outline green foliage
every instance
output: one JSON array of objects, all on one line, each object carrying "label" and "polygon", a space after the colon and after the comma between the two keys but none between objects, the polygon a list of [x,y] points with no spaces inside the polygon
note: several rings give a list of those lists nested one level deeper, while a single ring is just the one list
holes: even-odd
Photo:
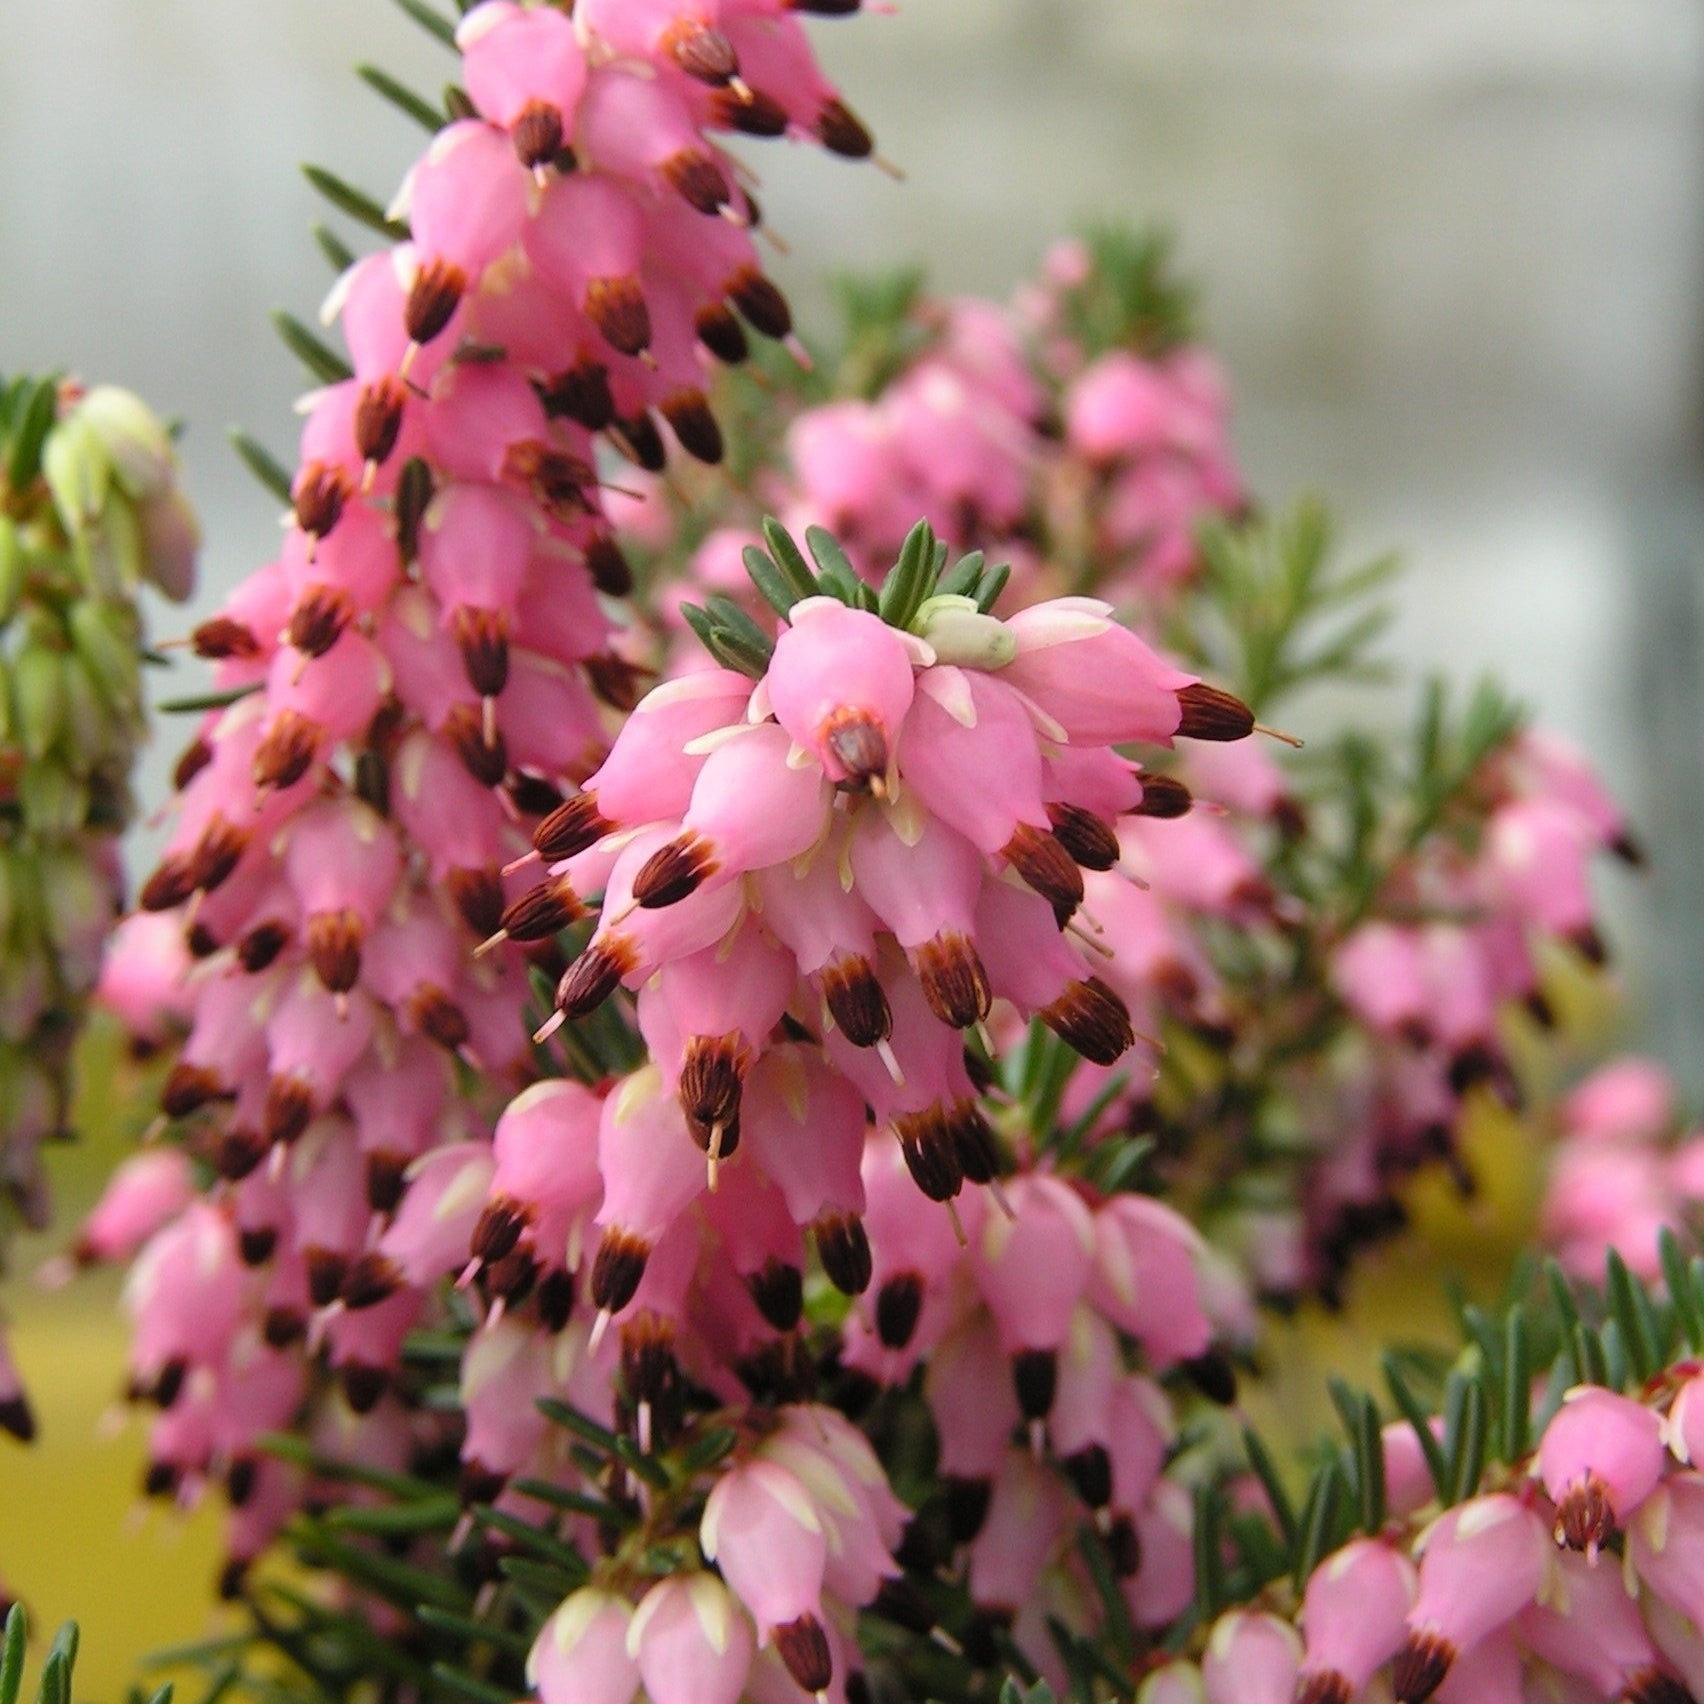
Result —
[{"label": "green foliage", "polygon": [[[80,1636],[76,1622],[65,1622],[53,1638],[36,1683],[33,1704],[71,1704],[73,1676]],[[9,1609],[0,1643],[0,1704],[27,1704],[28,1697],[23,1688],[28,1622],[22,1605],[15,1604]],[[146,1696],[135,1694],[134,1704],[170,1704],[173,1688],[167,1683]]]}]

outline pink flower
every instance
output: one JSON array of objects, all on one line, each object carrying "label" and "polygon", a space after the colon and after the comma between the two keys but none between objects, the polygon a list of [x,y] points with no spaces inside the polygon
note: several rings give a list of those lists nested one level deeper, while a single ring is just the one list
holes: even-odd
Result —
[{"label": "pink flower", "polygon": [[755,1652],[754,1634],[746,1615],[721,1581],[713,1574],[696,1572],[675,1574],[654,1584],[640,1602],[627,1634],[627,1651],[635,1658],[646,1693],[654,1704],[735,1704],[745,1686]]},{"label": "pink flower", "polygon": [[629,1704],[640,1686],[639,1670],[626,1645],[634,1610],[626,1600],[591,1586],[572,1593],[542,1625],[527,1657],[527,1680],[537,1691],[542,1704]]},{"label": "pink flower", "polygon": [[1570,1391],[1540,1440],[1537,1462],[1539,1475],[1556,1507],[1556,1539],[1595,1562],[1600,1546],[1625,1523],[1662,1478],[1665,1458],[1659,1416],[1640,1403],[1596,1387],[1579,1387]]}]

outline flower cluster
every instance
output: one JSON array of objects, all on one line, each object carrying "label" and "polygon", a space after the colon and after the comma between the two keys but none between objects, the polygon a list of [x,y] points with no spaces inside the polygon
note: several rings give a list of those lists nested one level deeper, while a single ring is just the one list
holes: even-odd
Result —
[{"label": "flower cluster", "polygon": [[[783,1104],[773,1087],[748,1110],[745,1087],[777,1076],[766,1064],[777,1042],[807,1045],[850,1090],[841,1116],[812,1118],[808,1151],[788,1154],[796,1190],[832,1208],[839,1239],[847,1203],[832,1180],[856,1167],[864,1109],[895,1137],[916,1185],[934,1201],[952,1201],[966,1179],[987,1184],[1003,1169],[968,1067],[964,1033],[985,1025],[997,1000],[1023,1021],[1036,1016],[1083,1057],[1109,1067],[1135,1042],[1126,1003],[1096,967],[1119,962],[1119,931],[1083,908],[1085,865],[1119,882],[1118,819],[1143,808],[1143,781],[1116,745],[1245,736],[1253,722],[1238,702],[1169,666],[1092,600],[1056,600],[998,621],[967,595],[935,590],[936,545],[920,525],[896,567],[889,616],[801,584],[777,598],[785,619],[756,683],[733,668],[691,674],[660,688],[637,706],[605,764],[537,830],[549,878],[512,908],[505,931],[559,928],[587,891],[603,890],[589,942],[558,983],[555,1014],[538,1037],[592,1011],[624,984],[636,992],[636,1021],[679,1121],[708,1157],[708,1167],[688,1172],[682,1143],[647,1139],[617,1168],[606,1151],[604,1229],[592,1299],[613,1314],[631,1297],[657,1239],[749,1131],[762,1154],[784,1138],[751,1114]],[[629,1218],[612,1204],[617,1189],[647,1197]]]},{"label": "flower cluster", "polygon": [[1664,1067],[1651,1060],[1628,1056],[1594,1071],[1559,1107],[1560,1138],[1551,1157],[1541,1213],[1542,1236],[1567,1271],[1578,1275],[1600,1269],[1608,1249],[1614,1247],[1635,1274],[1650,1280],[1659,1275],[1658,1240],[1663,1229],[1677,1229],[1704,1204],[1704,1140],[1698,1130],[1682,1127],[1674,1084]]},{"label": "flower cluster", "polygon": [[[38,1153],[44,1140],[66,1132],[72,1051],[124,893],[117,843],[132,814],[129,776],[144,730],[137,595],[144,582],[179,600],[190,592],[199,533],[177,482],[177,460],[167,430],[137,397],[119,388],[20,377],[0,389],[0,1258],[9,1218],[42,1226],[49,1210]],[[29,1408],[0,1329],[0,1426],[26,1438],[33,1429]]]},{"label": "flower cluster", "polygon": [[1704,1571],[1704,1479],[1693,1467],[1703,1386],[1691,1363],[1672,1367],[1641,1401],[1589,1383],[1568,1391],[1532,1453],[1506,1479],[1437,1512],[1418,1449],[1402,1447],[1385,1456],[1390,1523],[1333,1551],[1310,1571],[1295,1605],[1234,1609],[1212,1625],[1199,1658],[1159,1666],[1136,1693],[1150,1704],[1222,1704],[1230,1698],[1344,1704],[1382,1683],[1399,1704],[1423,1704],[1426,1699],[1515,1701],[1536,1695],[1678,1704],[1704,1687]]},{"label": "flower cluster", "polygon": [[[835,393],[796,408],[755,491],[794,533],[820,525],[840,539],[855,570],[874,583],[920,515],[956,550],[978,549],[1011,566],[1013,603],[1088,591],[1123,609],[1166,609],[1201,568],[1199,523],[1240,511],[1246,499],[1230,448],[1227,392],[1213,359],[1190,339],[1187,317],[1171,298],[1157,246],[1130,254],[1116,239],[1061,243],[1010,303],[908,294],[855,321]],[[693,582],[738,594],[740,549],[754,538],[755,517],[740,518],[716,492],[691,569]],[[1130,303],[1124,314],[1085,319],[1076,294],[1113,291]],[[660,543],[672,524],[655,513],[673,498],[653,490],[640,515]],[[773,403],[766,403],[763,428],[773,435]]]},{"label": "flower cluster", "polygon": [[[530,827],[605,759],[613,716],[634,697],[634,670],[617,652],[628,569],[603,508],[600,463],[610,450],[660,469],[674,444],[707,462],[720,456],[720,433],[705,394],[712,365],[744,358],[746,331],[789,338],[788,305],[756,259],[757,208],[714,132],[800,136],[850,158],[870,153],[870,138],[820,72],[794,8],[773,3],[521,5],[492,0],[465,13],[456,34],[462,92],[381,224],[400,241],[350,264],[327,305],[348,350],[345,362],[297,328],[327,383],[308,398],[282,546],[191,638],[215,672],[209,708],[178,765],[173,824],[140,903],[178,936],[172,947],[141,919],[128,929],[106,975],[113,1001],[150,1031],[183,1035],[161,1096],[163,1119],[216,1181],[174,1211],[136,1205],[129,1184],[75,1251],[86,1259],[141,1250],[130,1287],[133,1392],[156,1403],[149,1485],[188,1496],[222,1473],[239,1507],[235,1560],[249,1556],[301,1493],[299,1478],[253,1456],[259,1434],[292,1424],[345,1434],[331,1449],[358,1453],[408,1429],[397,1381],[405,1333],[433,1312],[429,1242],[450,1223],[458,1265],[483,1194],[494,1116],[536,1073],[526,1033],[527,957],[473,954],[526,882],[504,871],[528,850]],[[562,963],[549,943],[530,955],[555,975]]]}]

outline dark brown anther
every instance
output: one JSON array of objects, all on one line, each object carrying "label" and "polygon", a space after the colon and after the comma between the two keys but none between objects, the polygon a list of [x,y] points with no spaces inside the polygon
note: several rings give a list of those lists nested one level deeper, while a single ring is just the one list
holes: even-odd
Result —
[{"label": "dark brown anther", "polygon": [[286,629],[287,643],[308,657],[321,657],[332,648],[355,617],[354,603],[344,589],[325,585],[315,585],[302,595],[291,614]]},{"label": "dark brown anther", "polygon": [[[578,364],[557,374],[545,383],[540,392],[541,402],[549,419],[568,418],[594,432],[607,428],[615,420],[615,405],[607,371],[602,365],[584,357]],[[645,342],[649,335],[647,326]]]},{"label": "dark brown anther", "polygon": [[1235,1403],[1237,1395],[1236,1368],[1222,1349],[1210,1348],[1201,1355],[1180,1362],[1181,1369],[1200,1392],[1216,1405],[1228,1407]]},{"label": "dark brown anther", "polygon": [[687,897],[720,868],[711,846],[690,830],[651,855],[636,874],[632,886],[632,897],[639,906],[646,909],[663,908]]},{"label": "dark brown anther", "polygon": [[488,1301],[501,1300],[509,1309],[520,1306],[532,1290],[537,1274],[537,1266],[528,1250],[517,1248],[501,1258],[484,1266],[478,1276],[482,1293]]},{"label": "dark brown anther", "polygon": [[817,137],[829,151],[846,158],[863,159],[872,154],[874,143],[870,132],[842,101],[830,98],[820,109],[815,126]]},{"label": "dark brown anther", "polygon": [[271,1145],[260,1133],[240,1127],[230,1127],[219,1133],[212,1143],[207,1157],[215,1172],[226,1181],[235,1182],[251,1174],[265,1158]]},{"label": "dark brown anther", "polygon": [[179,757],[173,771],[173,786],[181,792],[213,759],[212,748],[205,740],[198,738],[188,744]]},{"label": "dark brown anther", "polygon": [[860,9],[863,0],[785,0],[789,10],[822,16],[846,16],[854,14]]},{"label": "dark brown anther", "polygon": [[979,1185],[989,1183],[1002,1173],[1002,1158],[991,1127],[973,1102],[967,1100],[956,1105],[952,1117],[952,1133],[960,1165],[966,1181]]},{"label": "dark brown anther", "polygon": [[250,659],[259,655],[261,647],[255,635],[247,626],[227,617],[215,616],[198,625],[191,634],[191,646],[197,656],[205,660]]},{"label": "dark brown anther", "polygon": [[724,32],[699,20],[682,17],[667,28],[657,44],[686,75],[713,87],[726,86],[739,72],[739,62],[734,46]]},{"label": "dark brown anther", "polygon": [[268,1083],[263,1114],[263,1133],[268,1143],[288,1144],[299,1138],[311,1120],[314,1112],[313,1094],[309,1085],[294,1076],[272,1077]]},{"label": "dark brown anther", "polygon": [[221,1602],[234,1603],[241,1599],[244,1593],[252,1559],[243,1557],[231,1556],[221,1566],[216,1585],[217,1596]]},{"label": "dark brown anther", "polygon": [[210,957],[220,949],[221,944],[204,924],[197,922],[190,927],[185,937],[186,946],[192,957],[202,959]]},{"label": "dark brown anther", "polygon": [[984,966],[973,944],[961,932],[943,931],[910,952],[910,959],[930,1008],[941,1021],[954,1028],[968,1028],[986,1017],[991,1003],[991,994]]},{"label": "dark brown anther", "polygon": [[274,921],[267,921],[255,926],[240,938],[236,946],[236,957],[243,970],[250,974],[257,974],[271,964],[291,939],[291,931],[284,925]]},{"label": "dark brown anther", "polygon": [[992,1486],[988,1478],[947,1475],[941,1480],[949,1531],[955,1546],[973,1542],[985,1523],[991,1502]]},{"label": "dark brown anther", "polygon": [[372,1411],[389,1388],[390,1374],[387,1368],[350,1363],[338,1368],[338,1378],[345,1400],[352,1411],[358,1415],[363,1415]]},{"label": "dark brown anther", "polygon": [[303,1339],[306,1333],[307,1321],[302,1314],[288,1307],[278,1306],[267,1310],[262,1323],[262,1336],[267,1345],[276,1349],[285,1348]]},{"label": "dark brown anther", "polygon": [[1456,1645],[1440,1633],[1430,1630],[1411,1630],[1393,1663],[1392,1678],[1393,1693],[1399,1704],[1424,1704],[1443,1682],[1457,1654]]},{"label": "dark brown anther", "polygon": [[617,1226],[610,1226],[603,1231],[593,1268],[589,1294],[595,1307],[611,1314],[618,1312],[632,1299],[642,1278],[651,1250],[649,1242]]},{"label": "dark brown anther", "polygon": [[378,1304],[397,1292],[403,1285],[404,1275],[394,1261],[374,1250],[369,1250],[356,1258],[343,1277],[338,1294],[345,1306],[352,1310],[361,1310]]},{"label": "dark brown anther", "polygon": [[[1122,1579],[1133,1578],[1141,1569],[1142,1549],[1139,1535],[1130,1516],[1126,1513],[1118,1513],[1109,1524],[1105,1536],[1107,1551],[1115,1576]],[[1341,1704],[1349,1704],[1347,1691]]]},{"label": "dark brown anther", "polygon": [[162,911],[172,909],[188,900],[195,890],[189,857],[184,854],[169,854],[143,884],[139,898],[140,907],[145,911]]},{"label": "dark brown anther", "polygon": [[258,787],[288,788],[306,774],[316,758],[323,732],[321,725],[287,706],[275,714],[257,748],[252,769],[253,780]]},{"label": "dark brown anther", "polygon": [[1084,889],[1081,868],[1054,834],[1020,823],[1002,850],[1002,854],[1032,890],[1048,901],[1062,930],[1083,901]]},{"label": "dark brown anther", "polygon": [[488,1504],[499,1496],[507,1483],[507,1476],[475,1460],[468,1460],[460,1464],[457,1477],[457,1492],[463,1505]]},{"label": "dark brown anther", "polygon": [[343,907],[333,911],[315,912],[306,921],[306,944],[309,958],[323,986],[333,994],[346,993],[354,987],[360,973],[361,953],[366,933],[365,923],[352,908]]},{"label": "dark brown anther", "polygon": [[569,1019],[581,1018],[598,1007],[637,965],[637,954],[630,941],[622,936],[599,941],[594,939],[561,979],[556,990],[556,1007]]},{"label": "dark brown anther", "polygon": [[1130,1015],[1120,995],[1099,978],[1094,976],[1069,984],[1055,1000],[1037,1013],[1044,1023],[1087,1061],[1104,1066],[1113,1065],[1136,1040]]},{"label": "dark brown anther", "polygon": [[510,128],[515,153],[521,164],[530,170],[551,164],[560,152],[565,141],[563,116],[559,108],[548,102],[536,98],[527,102],[516,116]]},{"label": "dark brown anther", "polygon": [[480,868],[455,868],[446,873],[444,884],[459,913],[476,936],[483,940],[498,930],[505,901],[501,877],[495,866]]},{"label": "dark brown anther", "polygon": [[1632,868],[1643,869],[1648,861],[1642,845],[1630,832],[1624,831],[1610,842],[1609,849],[1613,855]]},{"label": "dark brown anther", "polygon": [[1696,1704],[1693,1694],[1682,1683],[1655,1666],[1647,1666],[1624,1676],[1622,1689],[1618,1696],[1618,1704]]},{"label": "dark brown anther", "polygon": [[1110,1457],[1106,1449],[1098,1443],[1091,1443],[1068,1457],[1061,1464],[1066,1475],[1087,1507],[1097,1510],[1106,1507],[1112,1497],[1113,1481]]},{"label": "dark brown anther", "polygon": [[318,1308],[327,1307],[337,1299],[349,1266],[348,1258],[342,1252],[322,1247],[309,1247],[304,1252],[308,1293],[313,1305]]},{"label": "dark brown anther", "polygon": [[544,818],[562,802],[561,790],[545,777],[521,771],[517,771],[508,777],[506,789],[509,798],[517,813],[525,817]]},{"label": "dark brown anther", "polygon": [[679,1369],[675,1354],[675,1328],[672,1320],[648,1310],[644,1310],[622,1327],[620,1338],[620,1370],[624,1393],[631,1404],[661,1404],[675,1394],[679,1383]]},{"label": "dark brown anther", "polygon": [[509,617],[506,611],[463,605],[455,609],[451,625],[469,682],[482,698],[496,698],[507,684],[509,664]]},{"label": "dark brown anther", "polygon": [[769,138],[785,135],[789,126],[788,112],[779,101],[759,90],[729,87],[717,90],[711,102],[712,126],[756,137]]},{"label": "dark brown anther", "polygon": [[649,473],[662,473],[668,464],[666,444],[654,419],[645,411],[632,416],[618,418],[610,429],[611,437],[617,448],[635,465]]},{"label": "dark brown anther", "polygon": [[612,348],[625,355],[636,356],[649,346],[652,334],[649,312],[637,278],[627,275],[595,278],[587,283],[583,304],[585,314]]},{"label": "dark brown anther", "polygon": [[581,666],[592,691],[603,703],[624,714],[631,711],[643,696],[643,682],[650,677],[650,671],[612,653],[601,653],[582,660]]},{"label": "dark brown anther", "polygon": [[595,501],[590,494],[597,488],[598,480],[596,469],[584,459],[530,439],[513,445],[505,457],[505,473],[526,485],[539,504],[557,518],[567,521],[596,512]]},{"label": "dark brown anther", "polygon": [[181,1059],[173,1068],[167,1078],[161,1094],[161,1109],[169,1119],[186,1118],[204,1106],[219,1099],[234,1098],[235,1092],[224,1084],[216,1072]]},{"label": "dark brown anther", "polygon": [[465,767],[480,784],[493,788],[501,785],[508,768],[506,744],[499,728],[488,741],[483,706],[459,702],[451,708],[443,724],[442,733],[454,746]]},{"label": "dark brown anther", "polygon": [[439,1045],[452,1052],[461,1048],[468,1040],[470,1029],[465,1013],[443,988],[429,984],[418,987],[406,1002],[404,1013],[420,1032]]},{"label": "dark brown anther", "polygon": [[625,597],[632,592],[634,585],[632,569],[614,536],[607,531],[599,531],[591,535],[584,547],[585,564],[595,587],[608,596]]},{"label": "dark brown anther", "polygon": [[788,336],[793,328],[790,306],[781,290],[754,265],[747,265],[734,274],[728,283],[727,295],[739,312],[756,331],[769,338],[779,340]]},{"label": "dark brown anther", "polygon": [[238,1249],[240,1257],[244,1264],[251,1267],[260,1266],[270,1259],[276,1247],[278,1234],[276,1227],[267,1225],[241,1229],[238,1236]]},{"label": "dark brown anther", "polygon": [[1196,682],[1176,692],[1182,714],[1175,736],[1222,742],[1241,740],[1254,732],[1255,721],[1251,709],[1234,695],[1201,682]]},{"label": "dark brown anther", "polygon": [[181,1395],[188,1372],[188,1363],[183,1357],[173,1357],[164,1363],[157,1376],[150,1394],[153,1402],[163,1410],[171,1408]]},{"label": "dark brown anther", "polygon": [[1085,808],[1066,804],[1052,803],[1047,806],[1053,836],[1079,867],[1097,871],[1111,870],[1118,861],[1121,851],[1114,829],[1095,813]]},{"label": "dark brown anther", "polygon": [[659,170],[664,180],[694,209],[708,216],[716,216],[732,200],[732,191],[723,169],[708,152],[689,148],[680,150],[661,163]]},{"label": "dark brown anther", "polygon": [[394,450],[401,429],[408,393],[405,384],[394,375],[385,375],[364,387],[358,400],[353,427],[357,452],[365,463],[375,466],[382,465]]},{"label": "dark brown anther", "polygon": [[301,469],[292,487],[292,500],[297,526],[312,538],[322,538],[334,529],[352,492],[349,476],[341,467],[311,461]]},{"label": "dark brown anther", "polygon": [[1057,1390],[1058,1364],[1056,1352],[1046,1349],[1029,1349],[1018,1352],[1013,1358],[1013,1382],[1020,1409],[1025,1419],[1032,1421],[1044,1419],[1052,1410]]},{"label": "dark brown anther", "polygon": [[1171,776],[1142,774],[1139,778],[1142,789],[1141,801],[1127,814],[1163,819],[1173,819],[1185,814],[1192,808],[1193,796],[1185,784]]},{"label": "dark brown anther", "polygon": [[868,1607],[869,1612],[917,1634],[928,1635],[936,1625],[936,1617],[926,1598],[903,1577],[899,1576],[883,1580],[872,1603]]},{"label": "dark brown anther", "polygon": [[686,1043],[678,1079],[677,1096],[691,1134],[700,1147],[721,1159],[737,1148],[744,1073],[751,1058],[737,1031],[717,1037],[692,1035]]},{"label": "dark brown anther", "polygon": [[775,1626],[772,1630],[774,1645],[788,1672],[800,1689],[806,1693],[821,1694],[827,1689],[833,1677],[832,1656],[824,1627],[815,1615],[807,1613],[790,1622]]},{"label": "dark brown anther", "polygon": [[417,555],[420,531],[426,511],[435,493],[435,481],[430,465],[418,455],[406,461],[400,472],[394,500],[394,512],[399,559],[405,565],[414,561]]},{"label": "dark brown anther", "polygon": [[855,1296],[864,1293],[871,1281],[873,1269],[872,1253],[862,1222],[856,1215],[829,1212],[820,1216],[812,1226],[819,1259],[830,1282],[843,1294]]},{"label": "dark brown anther", "polygon": [[570,858],[616,830],[617,826],[597,811],[595,794],[583,791],[565,800],[535,827],[532,838],[534,848],[545,863],[555,863]]},{"label": "dark brown anther", "polygon": [[210,819],[190,855],[190,877],[195,887],[210,892],[217,888],[231,875],[252,841],[252,832],[249,828],[232,824],[223,815],[215,813]]},{"label": "dark brown anther", "polygon": [[233,1459],[227,1468],[226,1477],[226,1489],[231,1506],[240,1508],[248,1502],[252,1496],[258,1480],[259,1464],[253,1456],[243,1455]]},{"label": "dark brown anther", "polygon": [[164,1461],[151,1461],[146,1467],[143,1478],[143,1494],[149,1497],[167,1498],[175,1495],[179,1480],[179,1470],[171,1463]]},{"label": "dark brown anther", "polygon": [[659,410],[672,429],[681,445],[694,459],[706,465],[718,465],[723,459],[725,446],[722,433],[704,393],[695,389],[674,392],[659,404]]},{"label": "dark brown anther", "polygon": [[537,1281],[534,1294],[534,1307],[541,1324],[548,1333],[554,1335],[565,1328],[572,1314],[575,1296],[574,1275],[560,1266],[545,1272]]},{"label": "dark brown anther", "polygon": [[878,1337],[885,1347],[897,1351],[905,1349],[911,1340],[917,1325],[924,1296],[924,1279],[915,1270],[896,1274],[885,1282],[876,1295],[875,1314]]},{"label": "dark brown anther", "polygon": [[467,289],[467,278],[461,267],[441,258],[433,258],[420,267],[409,289],[404,308],[404,326],[410,341],[422,345],[431,342],[447,327]]},{"label": "dark brown anther", "polygon": [[365,1192],[369,1206],[376,1213],[389,1215],[398,1206],[406,1190],[406,1172],[412,1158],[405,1153],[386,1150],[377,1150],[367,1154],[365,1164]]},{"label": "dark brown anther", "polygon": [[1589,1472],[1583,1482],[1571,1486],[1557,1504],[1554,1534],[1556,1541],[1573,1550],[1583,1552],[1593,1561],[1616,1530],[1615,1510],[1606,1482],[1596,1472]]},{"label": "dark brown anther", "polygon": [[930,1199],[943,1202],[957,1196],[963,1184],[963,1171],[949,1110],[937,1104],[920,1112],[896,1116],[892,1122],[907,1166],[919,1188]]},{"label": "dark brown anther", "polygon": [[713,302],[699,309],[695,317],[695,332],[700,343],[717,359],[728,365],[738,365],[749,357],[749,346],[744,330],[730,308],[723,302]]},{"label": "dark brown anther", "polygon": [[488,1202],[477,1221],[470,1240],[470,1253],[481,1262],[491,1262],[502,1258],[516,1247],[529,1222],[529,1212],[518,1202],[508,1197],[495,1197]]},{"label": "dark brown anther", "polygon": [[819,730],[828,749],[845,771],[844,785],[863,790],[885,778],[889,763],[889,748],[884,730],[868,711],[851,707],[843,707],[831,713]]},{"label": "dark brown anther", "polygon": [[887,1038],[892,1032],[892,1015],[885,993],[870,962],[860,955],[847,954],[832,961],[818,973],[824,999],[836,1024],[849,1042],[858,1047],[870,1047]]},{"label": "dark brown anther", "polygon": [[802,1274],[798,1268],[771,1257],[760,1270],[749,1275],[746,1280],[748,1290],[760,1314],[776,1331],[789,1332],[797,1326],[802,1315],[803,1299]]}]

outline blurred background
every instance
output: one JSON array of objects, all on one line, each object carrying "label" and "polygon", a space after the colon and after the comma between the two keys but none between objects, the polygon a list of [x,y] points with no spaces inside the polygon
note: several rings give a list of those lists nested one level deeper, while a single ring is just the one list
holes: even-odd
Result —
[{"label": "blurred background", "polygon": [[[1606,875],[1603,895],[1630,999],[1627,1032],[1704,1093],[1704,459],[1704,12],[1686,0],[1289,0],[904,0],[896,12],[816,28],[826,62],[906,181],[801,150],[751,147],[770,221],[794,251],[774,268],[808,321],[825,310],[824,271],[926,259],[938,287],[1002,296],[1055,237],[1090,216],[1169,224],[1234,387],[1238,445],[1253,488],[1275,503],[1304,488],[1331,498],[1351,552],[1400,546],[1410,563],[1393,647],[1410,668],[1441,668],[1464,685],[1488,668],[1595,757],[1629,806],[1653,860],[1647,876]],[[60,0],[51,7],[6,6],[7,51],[0,58],[0,370],[64,367],[127,385],[187,424],[188,485],[209,533],[198,613],[274,550],[277,515],[225,444],[240,423],[292,461],[298,370],[264,325],[270,307],[312,310],[330,278],[306,231],[320,209],[296,169],[312,158],[388,196],[420,136],[349,74],[364,59],[431,89],[451,62],[384,1]],[[136,1456],[95,1444],[93,1423],[120,1377],[106,1291],[39,1301],[13,1281],[22,1359],[42,1390],[47,1442],[32,1454],[0,1446],[0,1567],[48,1621],[74,1608],[92,1623],[88,1692],[115,1695],[133,1650],[202,1629],[209,1549],[154,1513],[126,1537],[121,1506]],[[115,1582],[92,1581],[20,1535],[47,1516],[118,1546]],[[160,798],[179,732],[166,728],[145,791]],[[186,632],[197,615],[158,611],[156,635]],[[77,1352],[77,1385],[43,1375]],[[85,1160],[67,1192],[84,1193],[97,1169]]]}]

